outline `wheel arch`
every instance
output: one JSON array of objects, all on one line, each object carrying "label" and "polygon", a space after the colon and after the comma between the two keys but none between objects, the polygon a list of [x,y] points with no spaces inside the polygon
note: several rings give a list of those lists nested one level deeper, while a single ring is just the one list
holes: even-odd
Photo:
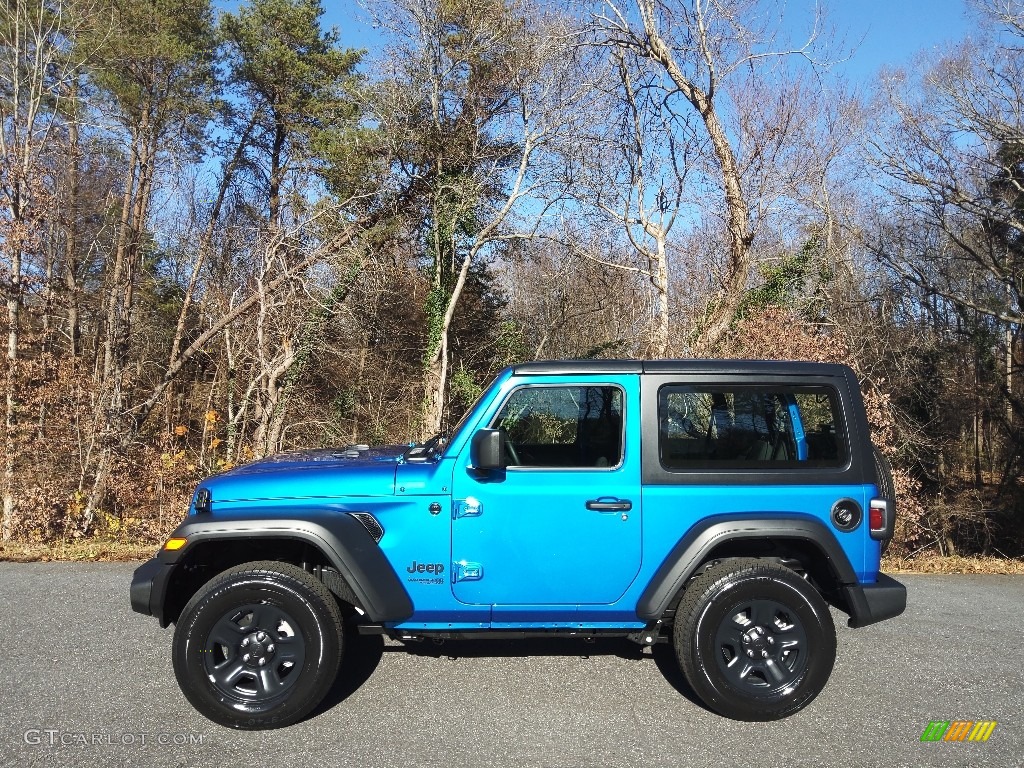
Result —
[{"label": "wheel arch", "polygon": [[312,514],[305,518],[215,521],[208,515],[196,515],[179,526],[171,536],[187,539],[187,545],[177,552],[160,551],[160,560],[173,567],[162,585],[162,594],[152,594],[151,605],[163,626],[176,621],[182,609],[201,586],[218,573],[246,562],[268,560],[291,563],[313,574],[338,598],[359,608],[374,622],[401,621],[412,615],[414,605],[387,558],[374,539],[359,521],[347,514],[334,514],[323,520]]},{"label": "wheel arch", "polygon": [[828,602],[850,614],[855,608],[847,600],[848,586],[857,584],[856,574],[836,538],[820,520],[803,515],[737,517],[711,517],[695,526],[673,547],[638,601],[637,613],[640,618],[650,622],[659,620],[677,604],[688,581],[708,563],[735,557],[763,557],[777,559],[790,566],[797,562]]}]

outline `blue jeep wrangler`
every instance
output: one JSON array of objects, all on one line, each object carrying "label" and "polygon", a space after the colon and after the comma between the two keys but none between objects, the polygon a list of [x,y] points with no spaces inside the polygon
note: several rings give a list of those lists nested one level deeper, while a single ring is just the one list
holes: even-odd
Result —
[{"label": "blue jeep wrangler", "polygon": [[555,636],[618,636],[643,644],[671,641],[685,677],[708,707],[728,717],[750,721],[782,718],[803,708],[823,689],[833,667],[837,640],[829,604],[848,615],[851,628],[898,616],[906,606],[905,587],[879,572],[880,554],[893,533],[895,506],[890,467],[873,447],[857,380],[847,366],[805,363],[730,361],[587,361],[526,363],[503,370],[451,433],[417,445],[292,452],[242,466],[202,482],[186,517],[154,558],[136,570],[131,587],[132,608],[175,626],[172,666],[185,697],[205,716],[227,726],[252,729],[285,726],[305,716],[320,702],[336,678],[347,632],[382,633],[399,640]]}]

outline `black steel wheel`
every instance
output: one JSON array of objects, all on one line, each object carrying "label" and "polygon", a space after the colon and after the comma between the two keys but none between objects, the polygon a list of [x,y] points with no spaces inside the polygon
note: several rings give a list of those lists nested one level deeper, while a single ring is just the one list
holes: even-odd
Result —
[{"label": "black steel wheel", "polygon": [[691,686],[710,709],[736,720],[774,720],[793,714],[811,702],[825,686],[834,664],[836,647],[835,629],[829,608],[815,588],[790,569],[775,562],[748,558],[732,558],[713,565],[688,585],[676,613],[673,638],[678,661]]},{"label": "black steel wheel", "polygon": [[249,563],[225,571],[199,590],[183,611],[175,630],[173,645],[173,665],[180,688],[198,712],[221,725],[244,729],[266,729],[290,725],[307,714],[321,701],[335,679],[343,650],[343,624],[339,607],[329,589],[297,566],[268,561]]}]

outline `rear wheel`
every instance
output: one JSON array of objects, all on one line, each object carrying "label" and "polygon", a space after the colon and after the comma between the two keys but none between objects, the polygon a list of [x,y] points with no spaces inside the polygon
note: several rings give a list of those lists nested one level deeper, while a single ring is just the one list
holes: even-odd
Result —
[{"label": "rear wheel", "polygon": [[219,574],[196,594],[182,612],[174,634],[172,663],[181,689],[192,705],[209,719],[226,726],[245,729],[265,729],[290,725],[307,714],[321,701],[335,679],[343,650],[343,628],[341,612],[330,590],[303,570],[285,563],[267,561],[244,564]]},{"label": "rear wheel", "polygon": [[809,704],[825,686],[834,664],[836,647],[835,627],[827,605],[815,588],[791,570],[774,562],[738,557],[715,564],[689,584],[677,610],[673,638],[678,661],[692,687],[710,709],[736,720],[773,720],[789,716]]}]

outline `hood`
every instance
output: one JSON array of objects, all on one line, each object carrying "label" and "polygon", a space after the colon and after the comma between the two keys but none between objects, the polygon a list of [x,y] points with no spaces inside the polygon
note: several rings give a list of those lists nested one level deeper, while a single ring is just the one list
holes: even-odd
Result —
[{"label": "hood", "polygon": [[383,446],[370,448],[364,444],[342,448],[333,448],[291,451],[279,453],[230,470],[221,476],[232,476],[266,472],[278,472],[289,469],[336,467],[361,466],[384,463],[398,463],[408,449],[408,445]]},{"label": "hood", "polygon": [[329,499],[358,496],[394,495],[396,469],[408,447],[404,445],[371,448],[360,445],[343,448],[285,452],[244,465],[206,479],[199,486],[211,492],[214,513],[225,504],[243,502],[281,500]]}]

